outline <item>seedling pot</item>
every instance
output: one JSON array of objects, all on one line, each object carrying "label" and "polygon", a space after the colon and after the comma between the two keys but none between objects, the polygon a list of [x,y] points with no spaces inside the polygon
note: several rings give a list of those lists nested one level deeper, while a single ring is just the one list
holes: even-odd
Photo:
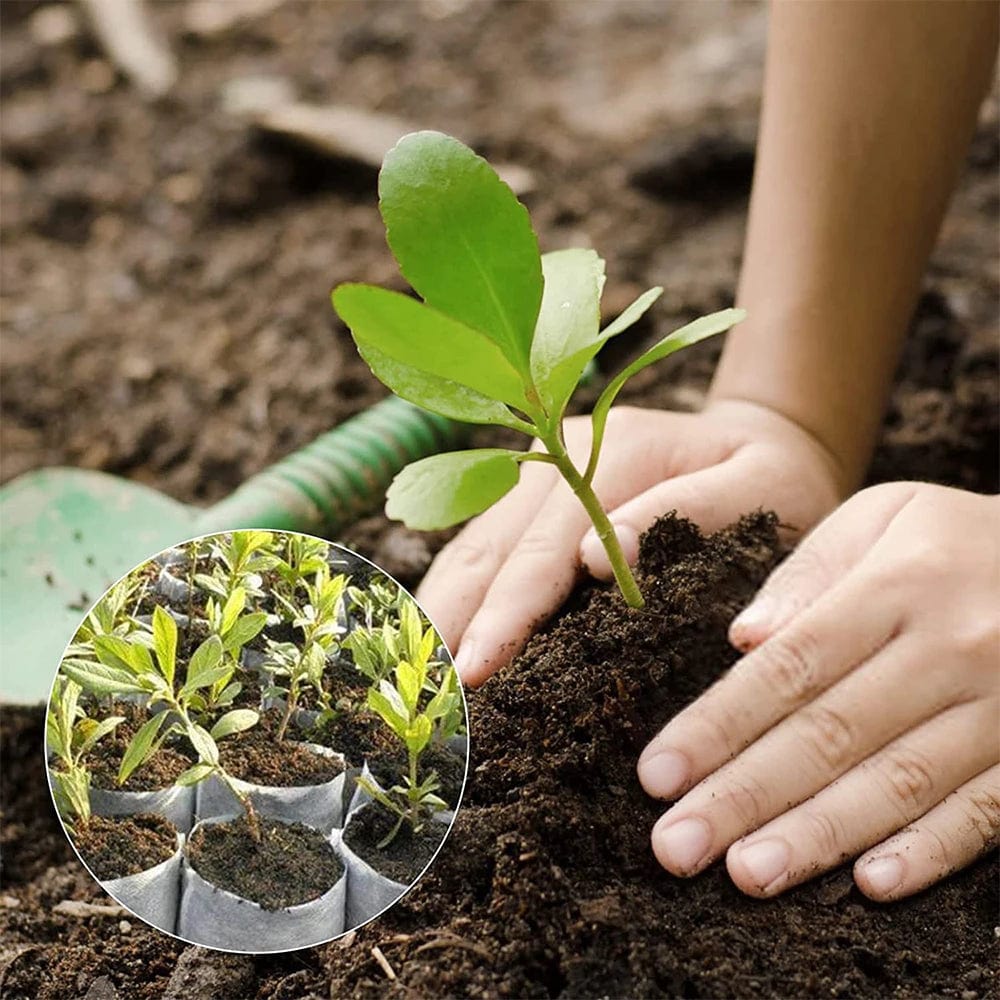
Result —
[{"label": "seedling pot", "polygon": [[348,872],[346,903],[346,926],[355,927],[371,919],[398,899],[408,889],[408,884],[395,881],[379,873],[366,861],[355,853],[342,839],[339,847]]},{"label": "seedling pot", "polygon": [[[314,900],[284,909],[268,910],[257,903],[214,885],[197,873],[186,853],[182,856],[180,904],[176,933],[182,938],[203,945],[234,951],[255,953],[293,950],[322,943],[344,931],[348,876],[346,863],[338,880],[321,896]],[[226,822],[239,817],[231,814],[199,822],[192,833],[207,825]],[[328,838],[340,858],[339,831],[333,830]]]},{"label": "seedling pot", "polygon": [[172,822],[180,832],[185,834],[189,832],[195,820],[196,792],[195,787],[173,785],[167,788],[151,791],[133,791],[109,790],[91,787],[90,792],[91,811],[97,816],[124,816],[145,813],[152,813],[160,815]]},{"label": "seedling pot", "polygon": [[[260,813],[289,822],[301,822],[325,833],[343,825],[344,811],[343,797],[346,775],[343,771],[329,781],[321,784],[285,787],[255,784],[238,779],[233,779],[240,792],[249,795],[255,809]],[[197,785],[195,812],[198,818],[205,820],[233,814],[239,807],[239,802],[228,787],[214,774]],[[302,742],[300,745],[321,756],[337,759],[344,766],[344,757],[327,748]]]},{"label": "seedling pot", "polygon": [[147,922],[159,929],[169,933],[176,933],[180,896],[181,874],[184,838],[183,834],[178,833],[176,852],[168,859],[145,871],[133,875],[101,882],[102,887],[119,902]]}]

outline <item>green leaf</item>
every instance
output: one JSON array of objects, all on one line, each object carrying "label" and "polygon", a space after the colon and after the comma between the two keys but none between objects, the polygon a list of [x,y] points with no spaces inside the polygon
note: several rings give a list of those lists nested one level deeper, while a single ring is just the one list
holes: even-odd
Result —
[{"label": "green leaf", "polygon": [[130,673],[135,673],[131,647],[127,641],[117,636],[103,635],[94,637],[93,642],[94,650],[100,662],[108,666]]},{"label": "green leaf", "polygon": [[96,723],[92,729],[88,732],[80,746],[78,751],[81,756],[85,754],[96,745],[99,740],[113,731],[121,722],[125,721],[125,717],[117,716],[112,716],[104,719]]},{"label": "green leaf", "polygon": [[488,336],[522,375],[528,376],[531,341],[542,296],[542,280],[538,244],[526,209],[483,158],[455,139],[437,132],[423,131],[404,136],[386,156],[379,177],[380,210],[386,227],[388,242],[405,278],[430,305]]},{"label": "green leaf", "polygon": [[175,671],[177,640],[177,627],[174,619],[158,605],[154,608],[152,625],[153,631],[154,649],[161,672],[168,684],[172,685]]},{"label": "green leaf", "polygon": [[63,659],[60,669],[63,674],[75,681],[85,689],[95,694],[106,695],[146,693],[146,688],[140,685],[134,676],[130,672],[103,664],[89,661]]},{"label": "green leaf", "polygon": [[394,479],[388,490],[385,510],[388,517],[403,521],[410,529],[433,530],[451,526],[485,510],[512,489],[519,479],[518,460],[522,453],[501,449],[476,449],[432,456],[406,466]]},{"label": "green leaf", "polygon": [[359,352],[377,378],[398,396],[435,413],[462,422],[505,426],[526,433],[535,434],[534,426],[514,416],[505,404],[457,382],[423,371],[392,358],[366,341],[358,341]]},{"label": "green leaf", "polygon": [[223,689],[215,700],[215,704],[220,707],[230,704],[242,690],[243,684],[237,681],[229,684]]},{"label": "green leaf", "polygon": [[660,297],[663,292],[662,287],[656,286],[644,292],[635,300],[613,321],[600,333],[600,344],[623,332],[637,322]]},{"label": "green leaf", "polygon": [[69,748],[63,734],[63,730],[56,710],[50,707],[46,717],[46,742],[50,751],[63,761],[69,763]]},{"label": "green leaf", "polygon": [[256,612],[244,616],[236,621],[226,636],[224,642],[224,648],[227,653],[234,654],[263,630],[267,621],[267,614],[263,612]]},{"label": "green leaf", "polygon": [[118,785],[123,784],[135,769],[142,765],[150,755],[153,748],[153,744],[168,713],[162,710],[146,722],[136,733],[125,752],[121,762],[117,778]]},{"label": "green leaf", "polygon": [[197,763],[180,774],[175,780],[175,784],[181,786],[188,786],[197,784],[214,772],[214,766],[203,763]]},{"label": "green leaf", "polygon": [[218,636],[212,635],[198,646],[191,658],[188,666],[184,688],[188,690],[194,690],[199,687],[207,686],[203,683],[193,683],[200,679],[202,675],[217,668],[223,656],[223,645]]},{"label": "green leaf", "polygon": [[676,330],[641,355],[614,378],[605,388],[595,404],[592,415],[592,425],[593,429],[591,454],[584,477],[589,482],[596,470],[608,414],[615,399],[627,380],[643,369],[679,350],[725,331],[746,317],[746,313],[743,309],[730,308],[700,318]]},{"label": "green leaf", "polygon": [[383,692],[370,688],[367,693],[366,700],[368,707],[375,711],[400,739],[404,739],[408,725],[408,718],[397,709]]},{"label": "green leaf", "polygon": [[215,766],[219,763],[219,754],[217,745],[211,735],[202,727],[194,724],[186,733],[201,762]]},{"label": "green leaf", "polygon": [[178,696],[182,701],[199,689],[209,687],[218,681],[230,678],[234,672],[231,664],[228,663],[201,671],[194,679],[189,679],[179,692]]},{"label": "green leaf", "polygon": [[432,721],[424,715],[418,715],[408,727],[404,739],[409,752],[416,755],[420,754],[426,746],[432,736]]},{"label": "green leaf", "polygon": [[370,346],[395,360],[419,371],[466,386],[491,399],[500,400],[522,409],[527,406],[523,380],[494,343],[482,333],[443,313],[404,294],[369,285],[344,283],[333,292],[332,299],[337,312],[350,329],[362,353]]},{"label": "green leaf", "polygon": [[221,716],[211,728],[210,735],[214,740],[219,740],[235,733],[241,732],[251,728],[259,722],[259,714],[255,711],[248,709],[235,709]]},{"label": "green leaf", "polygon": [[544,291],[531,350],[532,377],[550,417],[555,419],[561,414],[587,363],[599,347],[600,301],[605,279],[604,262],[592,249],[570,249],[545,254],[542,258]]},{"label": "green leaf", "polygon": [[226,601],[222,611],[221,623],[219,631],[224,635],[230,631],[245,606],[246,600],[246,592],[244,588],[237,586]]},{"label": "green leaf", "polygon": [[150,652],[146,646],[139,642],[132,642],[129,647],[129,654],[133,670],[137,674],[141,676],[155,675],[156,673]]},{"label": "green leaf", "polygon": [[397,689],[409,714],[414,715],[422,686],[419,671],[411,664],[402,660],[397,666],[395,672]]}]

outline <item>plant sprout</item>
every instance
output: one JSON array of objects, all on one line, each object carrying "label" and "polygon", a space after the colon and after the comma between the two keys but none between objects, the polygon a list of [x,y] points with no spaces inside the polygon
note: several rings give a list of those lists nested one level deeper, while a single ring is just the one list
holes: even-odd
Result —
[{"label": "plant sprout", "polygon": [[567,404],[586,367],[606,342],[635,323],[663,292],[658,286],[645,292],[605,329],[600,330],[600,299],[604,283],[604,261],[591,249],[570,249],[541,254],[526,210],[486,161],[449,135],[424,131],[404,136],[385,158],[379,180],[380,208],[390,247],[406,279],[424,302],[382,287],[344,283],[333,292],[333,304],[375,376],[399,396],[454,420],[508,427],[538,438],[545,451],[520,452],[499,447],[436,455],[408,465],[395,479],[387,495],[386,513],[413,528],[428,530],[450,526],[485,510],[515,486],[522,462],[537,461],[554,465],[585,508],[606,551],[622,594],[631,606],[641,607],[644,600],[593,485],[610,408],[627,380],[646,367],[684,347],[720,333],[744,318],[743,310],[727,309],[701,318],[669,334],[610,380],[592,410],[592,444],[586,465],[579,469],[568,455],[561,427]]},{"label": "plant sprout", "polygon": [[274,537],[271,532],[256,530],[233,531],[228,541],[213,540],[212,549],[219,561],[211,574],[194,574],[194,582],[223,601],[227,601],[236,587],[242,586],[246,592],[257,596],[261,594],[261,573],[273,567],[278,560],[273,553]]},{"label": "plant sprout", "polygon": [[211,633],[221,640],[224,656],[222,661],[230,666],[228,672],[222,675],[198,697],[202,699],[202,703],[196,707],[203,711],[230,705],[242,689],[242,682],[232,680],[240,662],[243,647],[258,635],[266,625],[267,615],[263,612],[242,614],[246,603],[246,590],[239,585],[232,592],[224,604],[216,602],[212,596],[206,600],[206,616]]}]

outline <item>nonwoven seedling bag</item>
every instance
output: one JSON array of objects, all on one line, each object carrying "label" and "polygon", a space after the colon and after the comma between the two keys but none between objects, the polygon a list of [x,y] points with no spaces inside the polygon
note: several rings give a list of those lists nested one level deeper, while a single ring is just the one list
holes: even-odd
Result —
[{"label": "nonwoven seedling bag", "polygon": [[341,853],[347,869],[346,926],[352,928],[366,922],[394,903],[409,887],[409,883],[402,883],[384,876],[351,849],[342,837],[340,845]]},{"label": "nonwoven seedling bag", "polygon": [[[256,903],[213,885],[196,872],[185,855],[181,864],[180,906],[176,932],[181,938],[196,944],[234,951],[256,953],[293,950],[322,943],[344,932],[347,888],[347,864],[337,882],[317,899],[295,906],[277,910],[267,910]],[[327,838],[342,859],[339,831],[333,830]],[[200,822],[195,830],[206,824],[225,822],[239,817],[234,814]]]},{"label": "nonwoven seedling bag", "polygon": [[176,932],[180,899],[181,874],[184,837],[178,833],[177,849],[170,858],[147,870],[133,875],[101,882],[101,886],[120,903],[144,920],[159,929],[172,934]]},{"label": "nonwoven seedling bag", "polygon": [[[322,784],[286,787],[259,785],[234,778],[234,783],[242,793],[248,794],[256,810],[262,814],[291,822],[301,822],[325,833],[344,824],[343,790],[346,776],[343,770],[336,777]],[[214,774],[198,784],[195,811],[197,818],[204,820],[232,814],[241,806],[227,786]],[[328,748],[308,743],[299,743],[314,753],[337,760],[344,766],[344,758]]]},{"label": "nonwoven seedling bag", "polygon": [[162,816],[174,824],[180,832],[188,834],[195,820],[196,794],[194,787],[173,785],[165,789],[150,791],[135,791],[109,790],[91,787],[90,792],[91,811],[97,816],[123,816],[150,813]]}]

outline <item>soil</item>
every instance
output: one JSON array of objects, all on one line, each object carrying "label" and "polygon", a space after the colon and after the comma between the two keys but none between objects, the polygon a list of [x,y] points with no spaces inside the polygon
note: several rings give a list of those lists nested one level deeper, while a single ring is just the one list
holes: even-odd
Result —
[{"label": "soil", "polygon": [[277,787],[297,787],[325,783],[332,780],[345,769],[341,760],[323,756],[288,738],[278,741],[276,736],[278,720],[275,712],[262,713],[259,724],[233,738],[219,741],[220,763],[233,777],[255,784]]},{"label": "soil", "polygon": [[160,790],[170,787],[179,775],[191,766],[196,758],[185,753],[183,743],[177,741],[176,747],[166,743],[147,761],[133,772],[122,786],[117,783],[117,775],[125,751],[138,730],[150,717],[144,708],[128,703],[116,703],[108,714],[125,716],[125,720],[91,750],[88,759],[94,787],[127,792]]},{"label": "soil", "polygon": [[260,817],[260,841],[254,841],[245,817],[227,822],[204,824],[192,834],[186,847],[186,854],[195,870],[211,884],[257,903],[264,909],[275,910],[302,904],[318,898],[330,889],[343,875],[344,867],[328,840],[320,832],[300,823],[287,824]]},{"label": "soil", "polygon": [[78,827],[72,839],[83,860],[98,879],[106,881],[140,873],[168,860],[178,849],[177,831],[172,823],[160,816],[152,814],[138,814],[127,817],[112,817],[92,816],[84,828]]},{"label": "soil", "polygon": [[361,767],[366,759],[379,749],[390,751],[398,740],[378,717],[368,714],[348,712],[303,732],[304,737],[310,742],[330,748],[342,754],[350,767]]},{"label": "soil", "polygon": [[[263,137],[225,115],[218,94],[230,80],[257,75],[283,76],[308,100],[350,103],[458,134],[491,158],[525,166],[536,184],[525,197],[545,250],[589,243],[608,258],[607,317],[644,287],[666,285],[663,303],[601,353],[601,374],[574,404],[591,406],[606,377],[686,318],[731,304],[742,241],[749,162],[745,124],[757,111],[765,25],[763,6],[661,3],[511,4],[434,0],[406,3],[285,3],[204,37],[183,26],[189,4],[147,4],[182,64],[177,91],[168,101],[145,103],[114,72],[79,22],[65,43],[40,42],[32,18],[51,4],[0,2],[0,238],[5,330],[0,380],[0,479],[57,463],[96,468],[152,485],[184,501],[211,503],[256,472],[384,396],[329,309],[329,287],[347,279],[399,285],[377,214],[374,175]],[[642,797],[633,774],[634,753],[654,706],[635,700],[637,718],[624,726],[613,692],[588,671],[578,694],[557,690],[559,624],[516,667],[470,697],[472,761],[465,803],[433,868],[388,914],[338,944],[240,963],[238,979],[225,958],[111,916],[72,917],[55,909],[62,900],[109,902],[75,858],[51,807],[42,758],[43,708],[3,708],[0,994],[46,1000],[81,997],[172,998],[189,981],[209,1000],[231,996],[284,1000],[310,996],[707,996],[996,997],[997,861],[990,857],[907,903],[878,908],[859,895],[844,867],[767,904],[742,897],[718,865],[692,881],[676,882],[655,866],[646,839],[657,808]],[[868,480],[921,479],[992,494],[998,490],[997,215],[997,87],[993,87],[928,271]],[[412,590],[449,533],[417,534],[374,513],[340,537]],[[720,345],[707,342],[630,381],[620,398],[630,404],[695,409],[703,399]],[[732,658],[717,620],[703,639],[719,656],[667,672],[660,698],[662,717],[697,694]],[[625,686],[660,671],[676,637],[654,643],[648,634]],[[471,437],[480,446],[521,446],[515,435],[479,429]],[[551,699],[524,700],[532,672]],[[371,954],[377,944],[397,977],[391,982]]]},{"label": "soil", "polygon": [[376,804],[369,804],[354,814],[344,832],[344,840],[353,851],[382,875],[401,884],[410,885],[430,862],[449,829],[446,824],[429,822],[415,835],[408,823],[404,823],[390,843],[381,848],[377,845],[390,833],[398,818]]}]

